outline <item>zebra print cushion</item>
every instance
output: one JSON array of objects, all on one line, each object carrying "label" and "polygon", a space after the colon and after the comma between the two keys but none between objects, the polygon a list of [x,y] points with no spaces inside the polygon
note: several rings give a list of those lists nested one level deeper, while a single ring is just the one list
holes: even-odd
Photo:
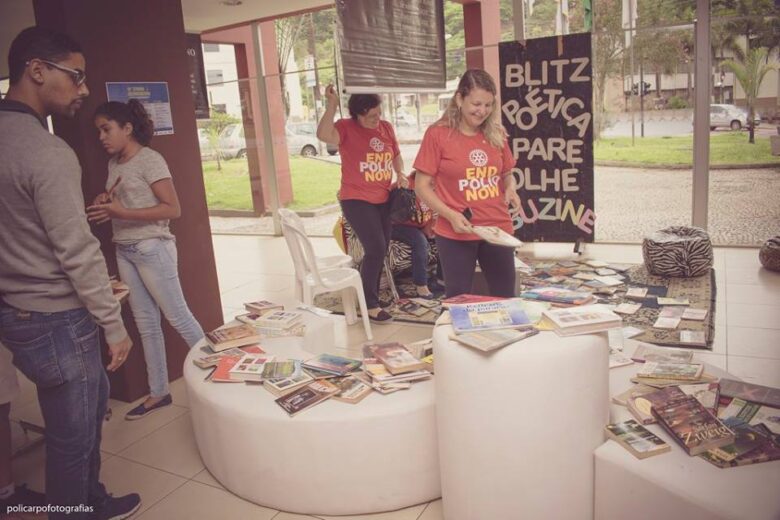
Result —
[{"label": "zebra print cushion", "polygon": [[[392,273],[397,274],[411,269],[411,247],[402,241],[391,240],[390,243],[387,257],[389,266]],[[359,265],[364,255],[364,251],[360,241],[347,221],[345,220],[343,225],[346,238],[347,248],[347,252],[352,258],[355,264]],[[435,243],[431,243],[428,260],[428,266],[436,266],[438,256],[438,252]]]},{"label": "zebra print cushion", "polygon": [[775,271],[780,271],[780,234],[766,241],[759,251],[759,259],[762,265],[767,269]]},{"label": "zebra print cushion", "polygon": [[704,275],[711,269],[713,262],[713,253],[710,239],[706,231],[700,228],[680,226],[672,226],[656,232],[644,239],[642,248],[645,265],[649,273],[660,276],[683,277],[692,277]]}]

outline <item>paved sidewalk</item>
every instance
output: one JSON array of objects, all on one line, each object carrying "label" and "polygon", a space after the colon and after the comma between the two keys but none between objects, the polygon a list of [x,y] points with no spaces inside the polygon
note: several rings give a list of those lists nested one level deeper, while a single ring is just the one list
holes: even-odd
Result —
[{"label": "paved sidewalk", "polygon": [[[643,235],[670,225],[690,225],[692,197],[691,192],[692,172],[684,170],[663,170],[597,166],[595,173],[596,242],[641,242]],[[780,234],[780,169],[710,170],[709,232],[716,245],[761,245],[769,237]],[[271,217],[251,218],[210,217],[213,234],[272,234]],[[304,218],[307,231],[312,236],[330,236],[339,213],[330,213],[316,217]]]}]

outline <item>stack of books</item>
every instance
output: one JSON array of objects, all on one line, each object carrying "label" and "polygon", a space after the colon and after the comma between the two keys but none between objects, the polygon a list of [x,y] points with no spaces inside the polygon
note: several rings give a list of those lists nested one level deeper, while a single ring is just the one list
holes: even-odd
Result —
[{"label": "stack of books", "polygon": [[363,373],[362,380],[368,384],[377,391],[383,394],[391,393],[396,391],[411,388],[411,382],[429,379],[431,375],[429,364],[416,357],[403,345],[399,343],[387,343],[383,344],[373,344],[364,346]]},{"label": "stack of books", "polygon": [[205,334],[206,340],[209,345],[214,352],[218,352],[237,347],[241,347],[260,342],[260,336],[255,328],[246,324],[239,324],[237,325],[226,325]]},{"label": "stack of books", "polygon": [[549,302],[560,306],[577,305],[582,305],[594,302],[595,298],[591,292],[573,290],[554,286],[546,286],[542,287],[536,287],[520,293],[520,298]]},{"label": "stack of books", "polygon": [[[301,312],[280,310],[277,305],[273,309],[269,309],[264,312],[252,312],[236,316],[237,320],[252,326],[256,328],[258,333],[265,338],[292,336],[302,336],[305,332],[305,326],[302,322],[303,315]],[[245,304],[247,307],[251,304]]]},{"label": "stack of books", "polygon": [[555,332],[561,336],[568,336],[593,333],[621,327],[622,325],[622,320],[620,316],[598,305],[592,305],[574,308],[554,309],[544,311],[543,315],[553,323]]},{"label": "stack of books", "polygon": [[533,322],[529,319],[522,302],[516,299],[503,300],[455,305],[450,305],[450,312],[453,328],[456,334],[471,332],[504,329],[529,329],[533,327]]},{"label": "stack of books", "polygon": [[[628,426],[609,425],[608,429],[617,430],[608,434],[636,456],[643,458],[645,453],[655,454],[666,450],[652,446],[658,444],[655,440],[647,444],[648,437],[641,425],[657,423],[691,456],[698,456],[719,468],[726,468],[766,462],[780,459],[780,427],[776,419],[780,414],[780,389],[725,379],[691,384],[687,379],[698,374],[700,379],[706,378],[696,363],[664,363],[681,365],[673,370],[656,361],[650,361],[644,360],[647,373],[656,373],[664,368],[664,377],[682,377],[659,390],[642,382],[612,399],[614,403],[626,406],[636,419]],[[637,444],[647,449],[637,452]],[[650,377],[646,381],[653,382],[654,378]]]}]

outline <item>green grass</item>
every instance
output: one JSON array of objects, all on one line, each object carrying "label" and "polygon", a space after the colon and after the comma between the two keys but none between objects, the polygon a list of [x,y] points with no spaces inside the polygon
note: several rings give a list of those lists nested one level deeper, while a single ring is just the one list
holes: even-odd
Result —
[{"label": "green grass", "polygon": [[[642,138],[637,137],[635,146],[631,146],[631,137],[609,138],[602,138],[595,143],[594,154],[595,161],[610,161],[631,163],[692,165],[693,155],[693,136],[685,136]],[[754,144],[749,144],[747,132],[719,132],[710,136],[710,165],[729,164],[743,164],[776,163],[780,166],[780,157],[771,155],[768,136],[756,136]]]},{"label": "green grass", "polygon": [[[294,201],[287,206],[294,210],[315,208],[336,202],[336,195],[340,181],[340,169],[338,165],[317,160],[300,157],[290,157],[290,163]],[[252,204],[247,161],[243,159],[234,159],[222,162],[222,170],[217,172],[216,161],[203,161],[203,167],[208,209],[252,210]]]},{"label": "green grass", "polygon": [[245,159],[235,159],[228,161],[221,161],[222,171],[217,171],[217,161],[202,161],[204,180],[208,208],[213,210],[218,209],[245,210],[252,211],[251,191],[250,186],[247,163]]},{"label": "green grass", "polygon": [[290,157],[290,165],[294,200],[287,207],[294,210],[316,208],[337,202],[336,194],[340,185],[340,165],[317,160],[300,157]]}]

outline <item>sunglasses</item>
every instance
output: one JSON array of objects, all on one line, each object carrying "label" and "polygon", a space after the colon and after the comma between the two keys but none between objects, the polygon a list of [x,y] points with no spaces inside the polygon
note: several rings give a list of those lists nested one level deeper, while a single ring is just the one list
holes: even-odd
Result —
[{"label": "sunglasses", "polygon": [[[39,61],[49,66],[57,69],[66,73],[70,75],[75,85],[78,87],[84,84],[86,80],[86,73],[82,70],[70,68],[48,60],[37,58],[35,58]],[[26,63],[26,66],[30,64],[32,60]]]}]

